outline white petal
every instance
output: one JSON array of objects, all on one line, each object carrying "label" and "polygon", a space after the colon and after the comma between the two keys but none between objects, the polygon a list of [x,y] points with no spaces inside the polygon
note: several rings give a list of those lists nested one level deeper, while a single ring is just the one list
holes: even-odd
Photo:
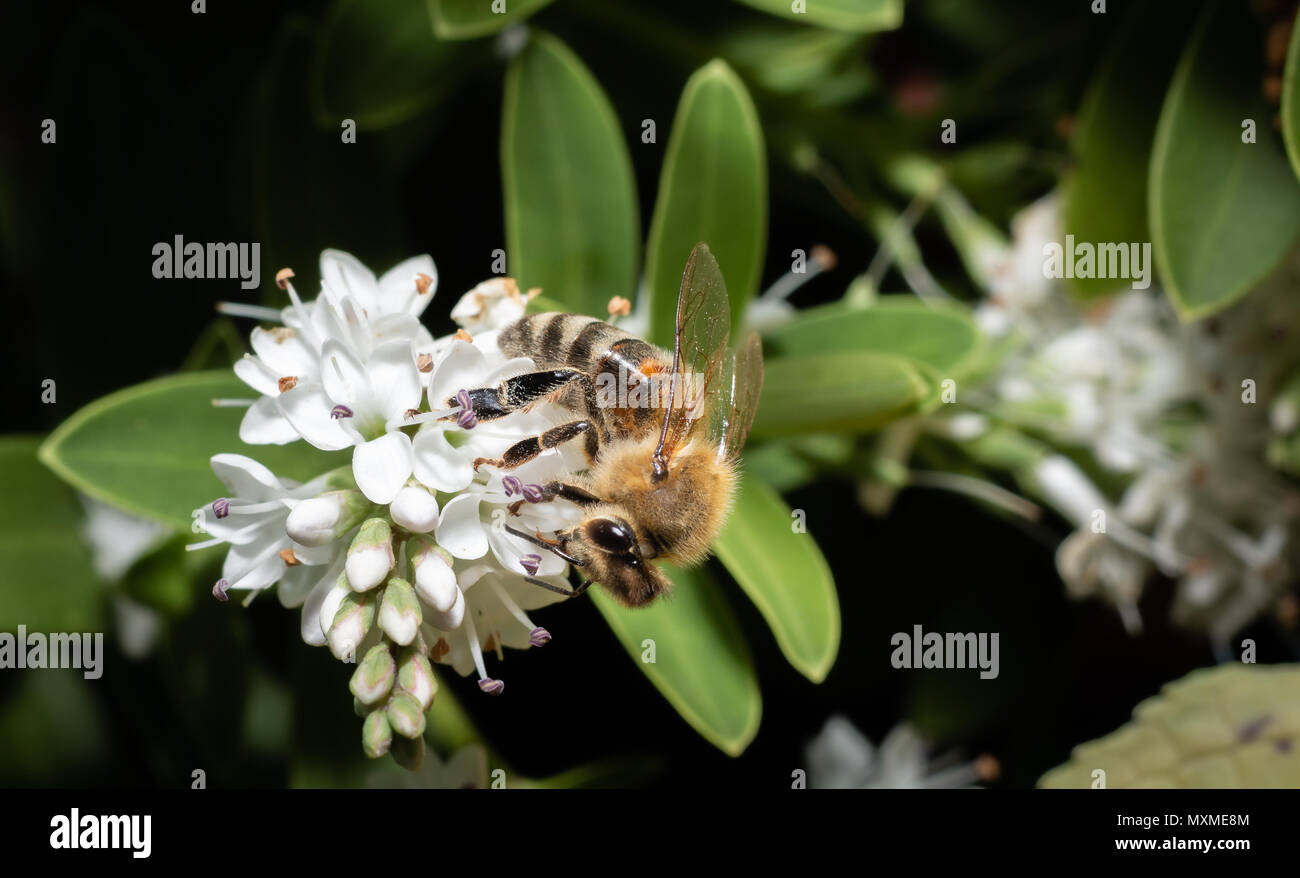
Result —
[{"label": "white petal", "polygon": [[454,601],[451,608],[446,612],[439,612],[435,611],[430,614],[430,623],[435,627],[443,631],[453,631],[461,626],[466,610],[466,603],[463,593],[457,588],[454,597]]},{"label": "white petal", "polygon": [[472,344],[461,340],[456,340],[436,365],[430,377],[429,392],[430,406],[435,409],[441,409],[447,406],[448,400],[453,399],[459,390],[486,386],[483,382],[487,372],[487,363],[483,353]]},{"label": "white petal", "polygon": [[440,428],[433,426],[421,430],[413,440],[413,472],[421,483],[435,490],[446,492],[458,492],[470,484],[474,476],[472,462],[464,453],[451,445]]},{"label": "white petal", "polygon": [[262,396],[246,412],[240,424],[239,435],[241,441],[252,445],[265,444],[284,445],[302,438],[289,420],[280,413],[273,396]]},{"label": "white petal", "polygon": [[409,436],[397,430],[355,447],[353,458],[353,475],[360,490],[372,502],[383,505],[391,503],[412,474],[413,462],[412,444]]},{"label": "white petal", "polygon": [[396,417],[410,409],[419,407],[423,392],[420,374],[417,369],[409,340],[396,340],[377,347],[366,364],[373,403],[387,420]]},{"label": "white petal", "polygon": [[358,359],[349,346],[337,339],[330,339],[323,345],[321,361],[321,379],[325,392],[333,403],[346,405],[361,414],[360,409],[366,406],[370,393],[370,385],[365,365]]},{"label": "white petal", "polygon": [[[379,280],[380,296],[380,303],[385,313],[392,313],[400,309],[419,316],[432,299],[437,287],[438,274],[432,258],[427,255],[420,255],[405,260],[384,273]],[[416,277],[422,273],[433,280],[423,295],[419,294],[416,287]]]},{"label": "white petal", "polygon": [[268,396],[274,396],[279,394],[278,378],[265,364],[252,356],[246,354],[234,364],[233,370],[240,379],[251,388],[260,394]]},{"label": "white petal", "polygon": [[323,252],[320,259],[320,267],[322,283],[329,286],[332,293],[338,296],[352,296],[364,307],[371,308],[377,305],[378,283],[373,272],[353,256],[343,251],[328,249]]},{"label": "white petal", "polygon": [[278,409],[302,437],[319,449],[330,451],[343,449],[354,445],[354,439],[331,414],[333,405],[319,384],[301,384],[275,398]]},{"label": "white petal", "polygon": [[317,582],[321,573],[320,569],[304,565],[288,568],[280,580],[277,590],[277,595],[282,606],[290,609],[301,605],[312,588]]},{"label": "white petal", "polygon": [[328,631],[343,600],[350,591],[342,577],[336,577],[331,580],[325,593],[321,599],[317,619],[321,634],[321,643],[325,642]]},{"label": "white petal", "polygon": [[291,376],[300,378],[314,377],[318,364],[318,353],[306,342],[298,331],[287,328],[268,330],[257,327],[250,333],[250,343],[257,356],[274,373],[276,378]]},{"label": "white petal", "polygon": [[243,455],[224,453],[213,456],[210,462],[214,473],[229,490],[230,496],[248,500],[268,500],[280,497],[284,493],[280,482],[268,468],[254,460]]},{"label": "white petal", "polygon": [[475,559],[483,556],[489,548],[484,526],[479,517],[480,496],[476,494],[461,494],[449,501],[442,511],[435,538],[438,544],[455,557],[463,559]]}]

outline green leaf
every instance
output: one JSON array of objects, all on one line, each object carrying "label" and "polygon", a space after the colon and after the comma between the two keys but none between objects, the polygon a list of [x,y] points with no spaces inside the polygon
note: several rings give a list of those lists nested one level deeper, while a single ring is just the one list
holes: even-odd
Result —
[{"label": "green leaf", "polygon": [[1283,87],[1281,105],[1282,126],[1286,150],[1294,172],[1300,178],[1300,27],[1293,26],[1283,76]]},{"label": "green leaf", "polygon": [[[485,36],[498,32],[509,24],[526,18],[549,4],[553,0],[428,0],[428,7],[435,34],[441,39],[454,40]],[[506,10],[499,13],[494,11],[494,6]]]},{"label": "green leaf", "polygon": [[805,530],[795,532],[792,512],[777,493],[755,477],[741,479],[733,512],[714,546],[717,555],[763,615],[789,663],[814,682],[821,682],[833,665],[840,641],[840,612],[833,576],[813,537]]},{"label": "green leaf", "polygon": [[400,123],[427,111],[483,52],[434,39],[426,8],[419,0],[337,0],[325,20],[312,58],[310,87],[314,112],[321,125],[334,130],[344,118],[352,118],[359,127],[374,130]]},{"label": "green leaf", "polygon": [[1300,788],[1300,750],[1294,744],[1300,733],[1300,664],[1265,666],[1233,662],[1216,668],[1198,670],[1164,687],[1161,694],[1136,706],[1133,721],[1108,736],[1075,747],[1069,762],[1045,774],[1037,784],[1043,788],[1092,788],[1096,770],[1105,771],[1105,788]]},{"label": "green leaf", "polygon": [[874,429],[913,410],[929,392],[930,385],[913,365],[902,358],[870,352],[833,352],[772,358],[765,363],[764,385],[752,432],[755,437],[819,431],[862,431]]},{"label": "green leaf", "polygon": [[[1170,15],[1166,4],[1155,2],[1133,7],[1092,81],[1081,107],[1071,144],[1078,164],[1063,184],[1063,230],[1081,242],[1148,242],[1147,196],[1151,149],[1161,105],[1192,16]],[[1070,282],[1076,293],[1086,297],[1102,296],[1132,283],[1126,278],[1074,278]]]},{"label": "green leaf", "polygon": [[[1149,198],[1155,258],[1167,290],[1183,321],[1210,315],[1238,299],[1274,270],[1300,234],[1300,189],[1270,128],[1271,112],[1260,97],[1255,64],[1242,61],[1257,56],[1258,47],[1248,8],[1235,3],[1216,3],[1208,7],[1179,65],[1159,119],[1152,158]],[[1244,118],[1256,121],[1258,143],[1242,143]]]},{"label": "green leaf", "polygon": [[631,296],[635,290],[639,255],[639,212],[630,156],[616,116],[605,94],[585,66],[561,41],[546,33],[534,33],[527,46],[511,63],[506,77],[501,142],[507,241],[511,272],[524,288],[539,287],[570,310],[604,317],[612,295]]},{"label": "green leaf", "polygon": [[349,454],[325,454],[300,441],[286,446],[247,446],[238,439],[238,428],[245,409],[213,407],[211,399],[251,396],[249,388],[227,371],[190,373],[158,379],[111,394],[81,409],[56,429],[40,448],[40,460],[76,489],[138,516],[154,519],[188,532],[191,525],[191,511],[218,496],[222,487],[209,468],[209,457],[224,452],[245,454],[269,467],[277,476],[304,481],[349,462]]},{"label": "green leaf", "polygon": [[770,356],[866,351],[903,357],[944,377],[960,378],[982,355],[983,337],[967,310],[958,306],[933,306],[905,297],[893,297],[866,308],[836,303],[799,311],[791,321],[765,334],[765,353]]},{"label": "green leaf", "polygon": [[835,29],[862,32],[889,30],[899,27],[903,19],[903,0],[806,0],[804,12],[795,12],[792,0],[740,0],[745,4],[764,12],[808,24],[813,24]]},{"label": "green leaf", "polygon": [[5,485],[6,501],[0,505],[0,569],[5,570],[5,585],[0,590],[0,630],[15,632],[21,623],[31,631],[66,632],[102,630],[102,605],[107,593],[92,568],[90,555],[80,536],[84,512],[73,493],[47,470],[36,463],[40,440],[36,437],[0,436],[0,483]]},{"label": "green leaf", "polygon": [[[713,579],[702,568],[685,569],[662,567],[675,585],[671,596],[639,609],[624,609],[599,588],[590,591],[600,612],[641,670],[686,721],[713,744],[734,757],[742,753],[756,734],[761,717],[761,696],[749,651],[733,614]],[[647,640],[653,640],[655,662],[646,662]]]},{"label": "green leaf", "polygon": [[746,305],[756,291],[762,267],[767,225],[767,167],[761,128],[754,105],[742,82],[722,60],[714,60],[697,71],[688,81],[681,97],[667,147],[648,241],[647,284],[650,291],[650,341],[670,346],[674,334],[676,302],[684,267],[695,244],[707,242],[721,268],[729,294],[733,325],[737,325]]}]

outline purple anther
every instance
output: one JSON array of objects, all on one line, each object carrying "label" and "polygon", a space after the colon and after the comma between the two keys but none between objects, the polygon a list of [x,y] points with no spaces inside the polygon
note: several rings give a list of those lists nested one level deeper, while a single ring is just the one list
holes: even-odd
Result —
[{"label": "purple anther", "polygon": [[535,576],[537,572],[542,559],[539,554],[530,553],[522,556],[520,560],[521,565],[530,576]]},{"label": "purple anther", "polygon": [[477,424],[477,417],[472,409],[467,408],[461,411],[457,417],[457,425],[463,429],[473,429]]},{"label": "purple anther", "polygon": [[226,498],[219,498],[212,503],[212,508],[214,513],[218,519],[223,519],[227,517],[229,513],[230,501]]},{"label": "purple anther", "polygon": [[331,418],[336,419],[349,418],[353,417],[354,413],[352,409],[344,405],[340,404],[333,407],[330,414]]},{"label": "purple anther", "polygon": [[544,498],[544,491],[541,485],[535,484],[528,484],[522,486],[522,492],[525,500],[530,503],[540,503]]},{"label": "purple anther", "polygon": [[520,493],[523,489],[523,485],[521,481],[518,477],[512,475],[508,475],[502,478],[502,486],[507,497],[513,496],[516,493]]},{"label": "purple anther", "polygon": [[544,628],[539,627],[533,629],[530,633],[530,645],[534,647],[540,647],[551,641],[552,635]]},{"label": "purple anther", "polygon": [[479,680],[479,686],[482,691],[491,695],[501,695],[504,689],[504,681],[497,679],[485,678]]},{"label": "purple anther", "polygon": [[472,409],[472,402],[468,390],[462,389],[457,392],[456,399],[462,409]]},{"label": "purple anther", "polygon": [[229,587],[229,582],[224,578],[217,581],[212,590],[213,596],[219,601],[224,602],[228,601],[228,596],[227,591]]}]

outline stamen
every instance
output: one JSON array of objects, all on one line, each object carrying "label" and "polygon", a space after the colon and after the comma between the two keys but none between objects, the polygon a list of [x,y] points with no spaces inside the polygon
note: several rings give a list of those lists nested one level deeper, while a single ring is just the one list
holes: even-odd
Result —
[{"label": "stamen", "polygon": [[214,538],[209,540],[188,544],[184,547],[186,551],[197,551],[227,542],[226,538]]},{"label": "stamen", "polygon": [[212,503],[212,508],[214,513],[219,520],[228,517],[230,510],[230,501],[226,498],[220,498]]},{"label": "stamen", "polygon": [[255,402],[255,400],[247,399],[219,398],[215,398],[211,400],[212,407],[225,408],[244,408],[251,407]]},{"label": "stamen", "polygon": [[[490,681],[486,673],[484,661],[473,618],[473,612],[467,608],[462,625],[463,634],[467,637],[467,641],[475,667],[480,677],[480,687],[482,688],[485,681]],[[491,694],[499,694],[499,691]]]},{"label": "stamen", "polygon": [[454,338],[471,344],[473,340],[471,334],[467,332],[464,328],[459,328],[452,338]]},{"label": "stamen", "polygon": [[330,416],[334,419],[349,418],[353,417],[354,413],[352,409],[344,405],[340,404],[333,407],[331,410]]},{"label": "stamen", "polygon": [[431,355],[427,353],[420,353],[417,358],[417,367],[419,372],[429,374],[433,368],[433,359]]},{"label": "stamen", "polygon": [[229,507],[229,514],[259,514],[272,511],[284,509],[285,508],[282,502],[278,500],[272,500],[254,504],[235,506]]},{"label": "stamen", "polygon": [[416,276],[415,285],[419,295],[425,295],[429,290],[433,282],[433,278],[427,274],[421,273]]},{"label": "stamen", "polygon": [[607,310],[611,319],[617,316],[626,316],[631,313],[631,304],[630,300],[622,296],[615,296],[611,298],[607,305]]},{"label": "stamen", "polygon": [[270,307],[230,302],[218,302],[216,308],[217,312],[224,315],[278,323],[281,319],[281,313],[276,309]]},{"label": "stamen", "polygon": [[488,694],[496,696],[502,694],[504,687],[504,682],[499,679],[484,678],[479,680],[479,686],[482,691]]},{"label": "stamen", "polygon": [[530,503],[540,503],[544,498],[544,490],[542,486],[537,484],[527,484],[522,487],[522,492],[525,500]]},{"label": "stamen", "polygon": [[291,567],[300,566],[302,562],[297,557],[291,548],[287,548],[279,551],[279,556],[284,562],[287,567]]},{"label": "stamen", "polygon": [[520,624],[534,632],[544,630],[535,627],[533,623],[520,607],[516,604],[503,587],[493,578],[485,578],[494,593],[506,609]]},{"label": "stamen", "polygon": [[534,647],[539,647],[543,646],[551,641],[552,635],[544,628],[539,627],[533,629],[530,633],[530,645]]},{"label": "stamen", "polygon": [[502,484],[506,497],[511,497],[516,493],[520,493],[523,489],[523,485],[520,479],[512,475],[508,475],[502,478]]},{"label": "stamen", "polygon": [[463,429],[474,429],[477,425],[477,417],[471,408],[464,408],[457,417],[457,425]]},{"label": "stamen", "polygon": [[229,582],[224,578],[218,580],[211,591],[213,595],[218,601],[225,602],[229,600],[227,592],[229,586]]},{"label": "stamen", "polygon": [[300,380],[295,376],[286,376],[278,379],[277,385],[280,393],[284,393],[296,387]]},{"label": "stamen", "polygon": [[288,280],[296,275],[291,268],[284,268],[277,271],[275,278],[275,282],[280,289],[284,290],[289,287]]},{"label": "stamen", "polygon": [[430,649],[429,656],[434,661],[438,661],[447,655],[450,651],[450,646],[445,638],[440,637],[434,645]]},{"label": "stamen", "polygon": [[[311,324],[309,313],[303,304],[292,284],[286,279],[293,276],[292,271],[288,269],[282,269],[277,275],[277,284],[287,291],[296,315],[301,325],[301,330],[306,336],[311,346],[318,350],[323,346],[322,341],[317,337],[314,329]],[[283,275],[283,282],[280,281]]]},{"label": "stamen", "polygon": [[391,432],[409,426],[443,420],[459,413],[459,408],[448,409],[421,413],[411,416],[409,411],[399,418],[395,418],[386,423],[386,431]]},{"label": "stamen", "polygon": [[792,270],[788,272],[771,285],[762,295],[763,300],[784,301],[794,292],[813,278],[835,266],[837,260],[834,252],[824,245],[819,244],[812,247],[803,273],[797,273]]},{"label": "stamen", "polygon": [[536,575],[542,559],[540,555],[533,553],[522,555],[520,560],[521,566],[531,577]]}]

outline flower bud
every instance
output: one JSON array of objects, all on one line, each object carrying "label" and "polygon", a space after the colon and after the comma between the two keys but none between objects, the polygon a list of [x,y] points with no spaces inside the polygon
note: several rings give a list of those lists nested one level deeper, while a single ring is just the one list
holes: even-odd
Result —
[{"label": "flower bud", "polygon": [[413,739],[398,736],[392,739],[391,754],[398,764],[409,771],[416,771],[421,767],[425,752],[425,746],[423,737],[417,737]]},{"label": "flower bud", "polygon": [[366,520],[348,550],[345,569],[351,588],[357,591],[366,591],[378,585],[385,580],[394,563],[391,527],[386,519],[376,517]]},{"label": "flower bud", "polygon": [[397,690],[387,704],[386,712],[388,720],[394,732],[406,738],[418,738],[423,734],[425,727],[425,717],[423,709],[416,697],[408,692]]},{"label": "flower bud", "polygon": [[369,503],[360,491],[333,491],[299,502],[288,515],[285,526],[288,537],[305,546],[321,546],[339,539],[343,534],[360,523],[369,508]]},{"label": "flower bud", "polygon": [[423,620],[418,599],[410,583],[403,579],[395,577],[390,580],[384,590],[379,612],[379,623],[382,630],[395,642],[404,646],[410,644],[414,639]]},{"label": "flower bud", "polygon": [[417,699],[424,710],[428,710],[432,703],[437,692],[438,685],[430,664],[427,658],[413,648],[403,649],[399,656],[397,676],[397,685]]},{"label": "flower bud", "polygon": [[378,758],[388,753],[393,740],[392,730],[384,709],[376,709],[367,716],[362,728],[362,743],[365,754],[370,758]]},{"label": "flower bud", "polygon": [[423,537],[415,537],[408,542],[408,556],[414,571],[415,587],[420,597],[436,611],[444,613],[451,609],[459,592],[449,555],[430,539]]},{"label": "flower bud", "polygon": [[466,607],[463,593],[457,588],[452,608],[445,612],[433,612],[429,620],[435,627],[444,631],[450,631],[459,628],[463,621]]},{"label": "flower bud", "polygon": [[371,648],[353,673],[349,687],[354,696],[367,705],[374,705],[382,701],[392,689],[396,671],[395,662],[386,644],[379,644]]},{"label": "flower bud", "polygon": [[326,635],[327,642],[331,652],[337,659],[344,661],[350,658],[355,659],[355,653],[375,621],[377,602],[373,594],[348,593],[342,600]]},{"label": "flower bud", "polygon": [[434,529],[439,519],[439,510],[436,498],[427,488],[419,485],[407,485],[400,490],[390,506],[389,513],[394,523],[403,528],[414,533],[428,533]]}]

